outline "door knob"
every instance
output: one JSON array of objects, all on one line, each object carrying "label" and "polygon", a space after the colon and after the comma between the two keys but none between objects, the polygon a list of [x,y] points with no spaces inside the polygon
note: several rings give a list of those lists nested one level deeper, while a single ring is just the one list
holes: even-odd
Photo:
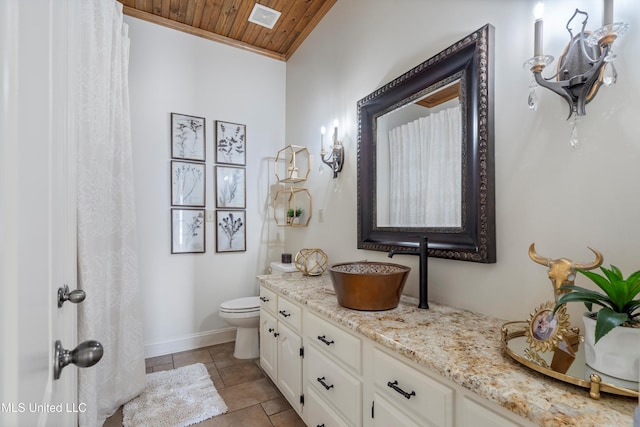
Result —
[{"label": "door knob", "polygon": [[73,291],[69,291],[69,288],[66,284],[62,287],[58,288],[58,308],[62,307],[63,303],[67,300],[75,304],[82,302],[86,298],[86,294],[83,290],[77,289]]},{"label": "door knob", "polygon": [[54,365],[54,380],[59,379],[62,369],[69,364],[72,363],[79,367],[89,367],[94,365],[100,361],[103,355],[104,351],[102,344],[100,342],[93,340],[86,341],[80,344],[74,350],[67,350],[63,348],[60,340],[55,342]]}]

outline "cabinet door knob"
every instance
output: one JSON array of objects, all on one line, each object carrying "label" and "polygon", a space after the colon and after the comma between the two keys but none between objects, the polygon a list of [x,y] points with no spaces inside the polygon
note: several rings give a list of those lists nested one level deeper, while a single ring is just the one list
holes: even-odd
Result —
[{"label": "cabinet door knob", "polygon": [[272,335],[276,338],[280,335],[278,332],[276,332]]},{"label": "cabinet door knob", "polygon": [[387,386],[393,389],[397,392],[404,396],[405,398],[409,399],[413,396],[416,396],[415,390],[410,393],[408,393],[403,390],[399,387],[398,386],[398,381],[396,380],[397,381],[387,383]]},{"label": "cabinet door knob", "polygon": [[334,343],[334,341],[333,340],[329,341],[327,340],[325,335],[321,335],[323,336],[318,336],[317,339],[324,343],[328,346]]},{"label": "cabinet door knob", "polygon": [[276,330],[273,328],[269,328],[268,331],[270,333],[274,332]]},{"label": "cabinet door knob", "polygon": [[326,384],[325,379],[326,381],[325,377],[320,377],[322,378],[317,378],[317,380],[327,391],[335,386],[333,384],[329,385]]}]

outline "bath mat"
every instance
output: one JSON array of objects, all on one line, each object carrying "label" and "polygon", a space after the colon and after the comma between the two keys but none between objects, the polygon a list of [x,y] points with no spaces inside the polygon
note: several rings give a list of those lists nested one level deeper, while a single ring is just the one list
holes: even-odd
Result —
[{"label": "bath mat", "polygon": [[146,375],[147,383],[145,390],[138,396],[125,404],[123,410],[123,427],[184,427],[192,425],[217,415],[227,412],[228,408],[214,386],[206,368],[201,362],[172,370],[152,373]]}]

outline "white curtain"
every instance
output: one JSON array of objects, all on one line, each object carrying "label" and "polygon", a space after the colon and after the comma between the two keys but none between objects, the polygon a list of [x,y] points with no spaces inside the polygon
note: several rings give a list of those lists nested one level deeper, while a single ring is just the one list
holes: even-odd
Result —
[{"label": "white curtain", "polygon": [[456,227],[461,225],[461,129],[460,106],[455,106],[397,127],[389,131],[390,188],[389,192],[390,226],[441,227]]},{"label": "white curtain", "polygon": [[78,334],[81,341],[95,339],[102,343],[105,351],[102,360],[93,367],[79,370],[79,402],[86,404],[86,412],[78,414],[80,427],[99,426],[124,403],[139,394],[145,388],[145,372],[138,270],[133,183],[128,80],[129,41],[126,26],[123,22],[122,5],[112,0],[82,1],[79,31],[80,42],[77,67],[78,83],[77,133],[78,149],[77,177],[78,185],[77,203],[78,217],[78,275],[80,287],[86,291],[86,300],[79,305]]}]

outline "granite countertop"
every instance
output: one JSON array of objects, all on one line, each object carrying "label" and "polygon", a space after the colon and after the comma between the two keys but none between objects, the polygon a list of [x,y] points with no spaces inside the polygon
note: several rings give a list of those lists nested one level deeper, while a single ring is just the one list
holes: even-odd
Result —
[{"label": "granite countertop", "polygon": [[541,426],[608,426],[615,427],[632,426],[634,410],[639,399],[617,396],[603,393],[600,400],[591,399],[586,389],[549,378],[517,363],[502,351],[501,328],[504,320],[440,304],[429,302],[429,310],[417,309],[417,299],[403,296],[400,305],[393,310],[373,312],[351,310],[338,305],[329,276],[309,277],[295,273],[283,276],[258,276],[259,283],[360,334],[428,368],[434,372]]}]

